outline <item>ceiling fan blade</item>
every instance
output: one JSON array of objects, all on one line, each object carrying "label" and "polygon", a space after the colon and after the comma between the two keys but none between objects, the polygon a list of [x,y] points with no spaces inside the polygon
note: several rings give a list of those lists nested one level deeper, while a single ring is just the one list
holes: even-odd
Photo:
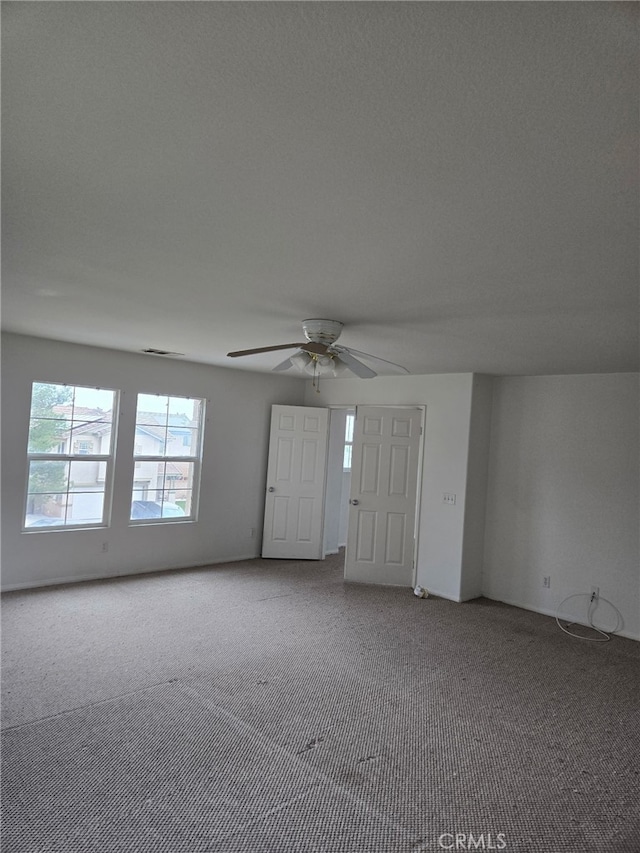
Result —
[{"label": "ceiling fan blade", "polygon": [[278,372],[285,371],[294,366],[290,356],[287,359],[276,366],[271,370],[274,372]]},{"label": "ceiling fan blade", "polygon": [[[365,357],[397,368],[401,371],[407,374],[411,374],[409,370],[403,366],[377,356],[353,349],[352,347],[347,350],[351,353]],[[333,347],[336,349],[340,352],[343,348],[339,348]]]},{"label": "ceiling fan blade", "polygon": [[339,352],[338,357],[351,371],[361,378],[372,378],[377,376],[377,373],[359,361],[346,349],[341,349]]},{"label": "ceiling fan blade", "polygon": [[226,355],[229,357],[238,357],[286,349],[299,348],[307,352],[322,355],[326,354],[329,348],[326,344],[312,342],[306,341],[307,342],[293,343],[263,347],[230,352]]},{"label": "ceiling fan blade", "polygon": [[263,347],[231,352],[226,355],[229,357],[237,357],[261,353],[294,348],[302,348],[309,345],[306,343],[290,343],[281,345]]}]

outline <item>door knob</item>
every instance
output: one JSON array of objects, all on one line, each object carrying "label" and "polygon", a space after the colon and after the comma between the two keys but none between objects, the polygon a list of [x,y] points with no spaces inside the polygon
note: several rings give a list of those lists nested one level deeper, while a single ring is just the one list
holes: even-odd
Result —
[{"label": "door knob", "polygon": [[275,492],[275,487],[271,486],[268,489],[269,492],[271,493]]},{"label": "door knob", "polygon": [[350,504],[354,505],[358,505],[359,504],[359,500],[357,499],[352,499],[351,501],[350,499]]}]

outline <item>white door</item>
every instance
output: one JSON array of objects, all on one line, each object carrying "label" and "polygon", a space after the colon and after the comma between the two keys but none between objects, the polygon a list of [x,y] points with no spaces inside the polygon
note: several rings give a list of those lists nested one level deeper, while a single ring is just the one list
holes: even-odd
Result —
[{"label": "white door", "polygon": [[359,406],[357,410],[353,446],[349,522],[345,563],[345,580],[360,582],[411,586],[414,581],[415,528],[419,455],[421,442],[422,413],[421,409]]},{"label": "white door", "polygon": [[323,559],[323,522],[328,430],[328,409],[323,408],[273,405],[272,410],[262,553],[262,557],[301,559]]}]

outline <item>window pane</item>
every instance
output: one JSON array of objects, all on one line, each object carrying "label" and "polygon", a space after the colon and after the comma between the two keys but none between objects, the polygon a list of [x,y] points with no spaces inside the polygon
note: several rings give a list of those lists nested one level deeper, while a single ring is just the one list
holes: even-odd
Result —
[{"label": "window pane", "polygon": [[[105,453],[109,453],[111,428],[116,392],[109,390],[59,385],[47,383],[34,383],[32,391],[31,417],[28,448],[31,453],[63,452],[73,453],[73,440],[69,433],[72,429],[74,434],[83,431],[92,431],[102,436],[101,443]],[[64,449],[58,446],[66,441]]]},{"label": "window pane", "polygon": [[66,520],[67,525],[71,524],[75,525],[80,524],[98,524],[102,523],[104,506],[104,491],[74,491],[69,493]]},{"label": "window pane", "polygon": [[83,410],[88,409],[103,421],[111,422],[113,418],[113,411],[115,399],[115,392],[111,390],[83,387],[75,387],[74,402],[74,418],[79,419],[83,417]]},{"label": "window pane", "polygon": [[90,452],[97,454],[104,453],[105,455],[109,453],[111,448],[112,428],[111,422],[100,419],[91,421],[83,420],[80,421],[76,420],[72,422],[69,436],[68,453],[75,453],[74,447],[78,441],[83,441],[93,448]]},{"label": "window pane", "polygon": [[158,483],[159,488],[162,488],[165,492],[169,491],[177,493],[185,489],[191,489],[193,484],[194,463],[188,462],[184,462],[168,461],[165,466],[164,476],[162,484]]},{"label": "window pane", "polygon": [[25,528],[42,528],[59,527],[64,526],[66,510],[65,501],[65,496],[60,494],[39,494],[37,495],[29,495],[27,503],[27,512],[25,518]]},{"label": "window pane", "polygon": [[136,421],[136,425],[157,425],[164,426],[167,422],[169,399],[167,396],[152,395],[146,394],[138,394]]},{"label": "window pane", "polygon": [[191,511],[191,490],[182,492],[182,498],[175,498],[174,493],[170,491],[164,492],[158,502],[162,505],[162,518],[178,518],[190,515]]},{"label": "window pane", "polygon": [[165,454],[167,435],[166,428],[158,426],[146,425],[136,426],[134,452],[134,456],[161,456]]},{"label": "window pane", "polygon": [[28,441],[28,453],[51,453],[66,452],[63,446],[68,435],[71,423],[66,419],[46,418],[33,418],[30,422]]},{"label": "window pane", "polygon": [[199,452],[199,430],[186,427],[180,427],[180,428],[169,426],[167,438],[166,455],[171,456],[197,456]]},{"label": "window pane", "polygon": [[150,461],[141,461],[135,471],[134,492],[147,491],[152,499],[155,499],[155,492],[176,492],[193,487],[193,481],[195,465],[193,462],[182,462],[175,460],[167,460],[166,462]]},{"label": "window pane", "polygon": [[191,508],[191,492],[179,501],[170,500],[171,494],[160,491],[155,491],[155,501],[136,497],[145,492],[134,492],[134,498],[132,502],[130,520],[138,520],[168,518],[180,518],[190,514]]},{"label": "window pane", "polygon": [[[190,462],[180,462],[169,460],[165,462],[141,462],[135,472],[135,481],[132,496],[131,519],[191,515],[192,494],[195,464]],[[164,512],[161,508],[165,504],[169,505]],[[182,511],[174,509],[178,506]]]},{"label": "window pane", "polygon": [[37,494],[50,494],[66,491],[68,483],[69,463],[65,461],[53,461],[39,460],[30,462],[29,469],[28,491],[30,495]]},{"label": "window pane", "polygon": [[71,406],[73,399],[73,386],[58,385],[47,383],[36,383],[32,385],[31,417],[36,418],[40,417],[64,419],[68,414],[63,411],[62,406]]},{"label": "window pane", "polygon": [[198,438],[202,407],[202,400],[190,398],[170,398],[168,420],[168,427],[172,442],[172,450],[168,451],[168,455],[183,455],[198,454]]},{"label": "window pane", "polygon": [[[105,464],[97,461],[90,461],[86,462],[76,461],[72,461],[70,468],[69,487],[70,491],[87,490],[87,487],[96,487],[101,486],[104,480],[104,470],[100,466]],[[99,474],[103,474],[102,479]]]},{"label": "window pane", "polygon": [[352,452],[352,445],[345,445],[344,449],[343,466],[344,470],[351,470]]},{"label": "window pane", "polygon": [[130,520],[139,520],[157,518],[161,518],[161,505],[157,502],[144,499],[138,499],[135,494],[144,494],[134,492],[134,498],[132,502],[130,514]]},{"label": "window pane", "polygon": [[138,398],[136,421],[136,442],[135,455],[172,455],[189,456],[198,454],[200,414],[202,401],[191,398],[159,396],[142,394]]},{"label": "window pane", "polygon": [[169,412],[170,418],[177,416],[185,417],[193,422],[199,422],[201,409],[203,401],[199,398],[179,397],[169,397]]},{"label": "window pane", "polygon": [[345,434],[345,441],[349,442],[353,442],[354,427],[355,419],[355,415],[346,415]]},{"label": "window pane", "polygon": [[156,488],[162,488],[163,477],[164,473],[164,463],[144,460],[137,463],[135,467],[135,474],[134,491],[141,491],[150,492]]}]

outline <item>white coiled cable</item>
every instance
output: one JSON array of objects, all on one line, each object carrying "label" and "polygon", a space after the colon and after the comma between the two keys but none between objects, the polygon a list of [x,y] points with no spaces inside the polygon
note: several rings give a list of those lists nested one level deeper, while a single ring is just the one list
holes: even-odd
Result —
[{"label": "white coiled cable", "polygon": [[[599,596],[597,597],[592,593],[583,593],[567,596],[558,606],[556,613],[556,621],[561,630],[571,636],[578,639],[594,642],[606,642],[610,640],[612,635],[616,633],[622,624],[622,616],[616,607],[608,600]],[[602,636],[598,637],[588,637],[577,634],[566,629],[577,623],[568,621],[566,627],[560,623],[560,613],[561,609],[566,602],[579,597],[586,597],[590,599],[587,612],[587,619],[589,627]],[[617,621],[614,628],[606,632],[595,626],[592,619],[593,605],[599,601],[606,602],[614,610],[617,615]]]}]

